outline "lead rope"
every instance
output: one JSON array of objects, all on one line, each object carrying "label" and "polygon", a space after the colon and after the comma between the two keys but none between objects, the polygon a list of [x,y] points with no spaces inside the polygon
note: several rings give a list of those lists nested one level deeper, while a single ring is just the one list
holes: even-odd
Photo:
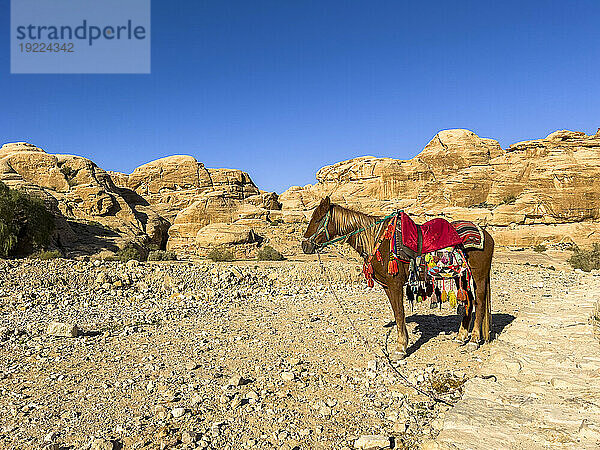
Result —
[{"label": "lead rope", "polygon": [[[369,342],[356,327],[352,319],[345,306],[335,292],[333,288],[331,279],[321,259],[319,250],[316,251],[321,271],[325,276],[328,283],[328,287],[338,306],[347,319],[355,333],[362,341],[367,350],[374,356],[376,360],[381,359],[374,350]],[[413,383],[394,366],[387,350],[389,337],[393,328],[391,328],[386,335],[385,346],[381,348],[383,354],[388,365],[396,376],[402,380],[405,384],[421,394],[424,395],[437,403],[441,403],[451,407],[455,405],[443,399],[437,397],[431,393],[423,390]]]}]

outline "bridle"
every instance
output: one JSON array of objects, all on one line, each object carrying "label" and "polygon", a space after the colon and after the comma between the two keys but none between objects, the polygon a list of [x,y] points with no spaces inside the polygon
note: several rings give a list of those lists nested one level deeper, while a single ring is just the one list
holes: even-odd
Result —
[{"label": "bridle", "polygon": [[318,244],[315,240],[320,234],[324,232],[326,237],[326,242],[331,240],[330,234],[328,230],[328,227],[331,215],[331,208],[329,208],[325,216],[320,221],[316,231],[309,237],[304,239],[316,247],[320,247],[324,244]]},{"label": "bridle", "polygon": [[[328,230],[328,227],[331,216],[331,207],[327,212],[323,219],[320,221],[316,231],[310,236],[304,239],[305,242],[308,242],[313,245],[318,249],[323,248],[329,245],[342,241],[347,241],[347,239],[366,230],[384,222],[388,219],[393,217],[400,212],[395,212],[385,216],[385,217],[378,219],[371,225],[365,226],[345,235],[332,239]],[[324,232],[327,240],[322,243],[315,242],[316,237]]]}]

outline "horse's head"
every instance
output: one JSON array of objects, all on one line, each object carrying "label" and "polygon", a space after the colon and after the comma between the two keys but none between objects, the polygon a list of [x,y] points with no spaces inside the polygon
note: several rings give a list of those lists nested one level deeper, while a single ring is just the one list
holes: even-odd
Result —
[{"label": "horse's head", "polygon": [[335,231],[331,222],[332,206],[329,196],[326,196],[320,203],[313,213],[302,242],[302,248],[305,254],[314,254],[319,245],[329,240],[333,237]]}]

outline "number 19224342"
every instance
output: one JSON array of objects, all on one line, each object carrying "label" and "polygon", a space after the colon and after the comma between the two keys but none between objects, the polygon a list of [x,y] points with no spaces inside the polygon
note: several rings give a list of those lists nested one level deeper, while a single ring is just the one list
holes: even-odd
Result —
[{"label": "number 19224342", "polygon": [[73,43],[39,43],[19,43],[19,49],[21,52],[34,53],[50,53],[57,52],[71,53],[75,51]]}]

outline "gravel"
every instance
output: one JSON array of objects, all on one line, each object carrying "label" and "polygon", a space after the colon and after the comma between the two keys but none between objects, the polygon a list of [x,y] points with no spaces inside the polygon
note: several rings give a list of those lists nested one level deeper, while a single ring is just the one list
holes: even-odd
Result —
[{"label": "gravel", "polygon": [[[353,330],[326,289],[319,267],[315,262],[245,263],[232,264],[176,262],[136,263],[60,260],[0,260],[0,448],[36,448],[51,444],[81,448],[297,448],[351,448],[361,436],[382,436],[410,449],[436,433],[435,423],[449,408],[418,393],[399,380],[384,360],[372,354]],[[458,318],[448,307],[430,311],[429,305],[419,304],[409,313],[410,356],[397,366],[412,382],[452,402],[460,397],[463,382],[474,375],[489,352],[487,345],[472,353],[451,340],[458,327]],[[579,285],[590,275],[501,262],[493,267],[495,332],[500,332],[527,302],[543,301],[543,295]],[[368,290],[355,263],[326,261],[327,269],[354,323],[375,349],[385,348],[391,309],[380,288]],[[396,331],[392,330],[389,345],[392,351]]]}]

